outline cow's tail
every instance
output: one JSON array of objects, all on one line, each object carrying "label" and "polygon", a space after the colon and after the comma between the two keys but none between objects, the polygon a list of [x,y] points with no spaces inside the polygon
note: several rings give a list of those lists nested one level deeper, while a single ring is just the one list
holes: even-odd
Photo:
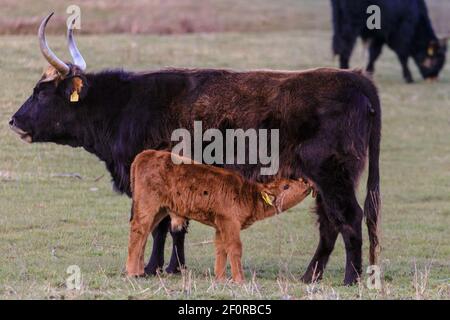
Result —
[{"label": "cow's tail", "polygon": [[340,54],[341,52],[341,38],[340,31],[342,23],[342,16],[340,8],[339,0],[331,0],[332,10],[333,33],[332,46],[333,55],[335,56]]},{"label": "cow's tail", "polygon": [[380,183],[379,162],[380,150],[381,128],[381,110],[379,98],[375,86],[367,78],[366,83],[371,83],[369,90],[365,90],[368,94],[371,105],[371,119],[368,146],[368,154],[369,164],[368,169],[367,192],[364,208],[364,213],[368,230],[370,245],[369,260],[371,265],[375,265],[378,264],[378,257],[381,250],[380,245],[379,228],[381,215],[380,214],[381,199],[380,196]]}]

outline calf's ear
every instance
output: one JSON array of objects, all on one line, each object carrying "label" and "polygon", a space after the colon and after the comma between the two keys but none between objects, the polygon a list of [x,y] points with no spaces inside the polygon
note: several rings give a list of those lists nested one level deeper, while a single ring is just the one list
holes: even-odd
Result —
[{"label": "calf's ear", "polygon": [[269,205],[271,206],[275,206],[274,205],[276,198],[275,196],[271,194],[266,191],[261,191],[261,196],[264,202]]},{"label": "calf's ear", "polygon": [[76,103],[80,101],[86,97],[88,89],[88,84],[86,78],[83,76],[73,76],[75,77],[71,77],[64,80],[64,95],[67,100],[68,101],[72,103]]}]

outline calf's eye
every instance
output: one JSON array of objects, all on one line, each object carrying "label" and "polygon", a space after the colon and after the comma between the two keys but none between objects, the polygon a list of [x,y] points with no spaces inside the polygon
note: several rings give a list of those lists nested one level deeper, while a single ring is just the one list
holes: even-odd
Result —
[{"label": "calf's eye", "polygon": [[282,188],[285,190],[289,189],[289,185],[286,185]]}]

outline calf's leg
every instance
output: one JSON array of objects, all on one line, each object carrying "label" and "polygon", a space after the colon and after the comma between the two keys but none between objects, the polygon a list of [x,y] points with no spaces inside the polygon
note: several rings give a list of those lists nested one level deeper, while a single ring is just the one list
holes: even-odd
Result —
[{"label": "calf's leg", "polygon": [[133,217],[130,223],[130,230],[128,256],[126,266],[127,276],[140,276],[144,275],[144,255],[145,247],[149,234],[167,213],[166,209],[162,211],[156,203],[147,203],[140,206],[140,205],[135,204],[133,210]]},{"label": "calf's leg", "polygon": [[127,275],[132,276],[138,276],[142,275],[139,264],[140,262],[141,251],[142,249],[143,235],[144,234],[142,226],[135,222],[132,219],[130,226],[130,231],[128,249],[128,255],[126,265],[126,271]]},{"label": "calf's leg", "polygon": [[244,274],[241,262],[242,252],[242,244],[240,238],[240,227],[239,223],[235,222],[229,222],[224,224],[222,232],[223,236],[223,240],[225,243],[228,258],[230,261],[232,277],[233,281],[237,283],[244,283]]},{"label": "calf's leg", "polygon": [[[156,215],[153,222],[150,225],[146,233],[145,238],[147,240],[149,235],[158,225],[168,214],[167,210],[163,208],[161,208]],[[143,248],[141,252],[140,261],[140,265],[145,274],[144,264],[145,248],[148,241],[146,240],[143,245]]]},{"label": "calf's leg", "polygon": [[214,268],[216,280],[221,281],[225,280],[226,278],[227,253],[225,244],[223,241],[220,231],[216,230],[215,243],[215,248],[216,252],[215,259],[215,268]]}]

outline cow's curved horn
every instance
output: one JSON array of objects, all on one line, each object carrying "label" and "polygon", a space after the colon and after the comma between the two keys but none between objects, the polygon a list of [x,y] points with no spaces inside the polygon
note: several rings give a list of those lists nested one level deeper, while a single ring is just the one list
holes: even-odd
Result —
[{"label": "cow's curved horn", "polygon": [[63,75],[67,75],[70,70],[69,66],[57,57],[51,50],[48,46],[46,41],[45,34],[45,29],[48,22],[51,17],[52,17],[53,13],[50,13],[41,23],[38,32],[39,43],[40,45],[40,49],[43,55],[46,59],[57,71]]},{"label": "cow's curved horn", "polygon": [[76,20],[76,16],[72,21],[71,25],[69,27],[68,25],[67,36],[69,50],[73,60],[74,64],[79,67],[82,71],[86,71],[86,63],[80,52],[77,47],[76,43],[73,36],[74,25]]}]

